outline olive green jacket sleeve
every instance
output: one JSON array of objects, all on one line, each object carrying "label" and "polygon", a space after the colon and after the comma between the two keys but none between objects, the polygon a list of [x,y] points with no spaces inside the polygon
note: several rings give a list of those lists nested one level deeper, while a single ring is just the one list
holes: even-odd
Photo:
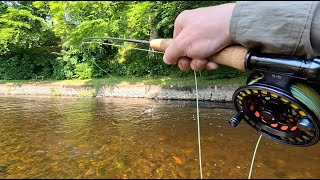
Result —
[{"label": "olive green jacket sleeve", "polygon": [[298,56],[308,58],[313,58],[316,56],[320,56],[320,8],[319,2],[315,1],[238,1],[235,6],[230,23],[230,32],[231,36],[235,42],[244,46],[244,47],[257,49],[266,53],[281,54],[293,56]]}]

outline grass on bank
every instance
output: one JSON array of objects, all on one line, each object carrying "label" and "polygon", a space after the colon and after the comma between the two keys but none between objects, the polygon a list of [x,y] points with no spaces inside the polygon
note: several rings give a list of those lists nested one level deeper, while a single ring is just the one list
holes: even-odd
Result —
[{"label": "grass on bank", "polygon": [[[143,77],[145,78],[139,77],[111,77],[100,79],[96,79],[76,80],[78,79],[70,80],[0,80],[0,84],[13,85],[31,84],[38,85],[44,84],[69,85],[91,85],[97,88],[103,85],[166,85],[189,86],[195,86],[194,76],[186,77],[177,77],[171,76],[169,77],[163,77],[153,78]],[[211,79],[207,77],[203,77],[198,74],[197,75],[198,86],[213,85],[244,85],[246,80],[247,76],[243,75],[235,78],[225,79]]]}]

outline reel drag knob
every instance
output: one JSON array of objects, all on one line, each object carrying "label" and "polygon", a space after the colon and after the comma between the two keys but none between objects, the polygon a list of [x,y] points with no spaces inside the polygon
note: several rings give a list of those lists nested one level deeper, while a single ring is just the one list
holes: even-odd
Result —
[{"label": "reel drag knob", "polygon": [[274,112],[269,110],[265,110],[260,113],[261,114],[261,118],[267,122],[268,123],[275,123],[277,118],[273,115],[274,113]]},{"label": "reel drag knob", "polygon": [[237,113],[229,120],[229,124],[234,127],[237,127],[238,125],[244,117],[244,113],[242,111]]},{"label": "reel drag knob", "polygon": [[297,125],[299,129],[301,129],[303,131],[308,132],[314,128],[312,124],[308,119],[301,119],[298,123]]}]

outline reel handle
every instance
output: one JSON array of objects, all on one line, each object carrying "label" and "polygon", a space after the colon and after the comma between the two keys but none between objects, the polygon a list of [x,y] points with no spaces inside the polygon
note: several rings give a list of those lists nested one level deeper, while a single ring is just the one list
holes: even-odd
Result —
[{"label": "reel handle", "polygon": [[[239,70],[244,71],[246,70],[245,66],[246,56],[248,52],[248,49],[244,48],[243,46],[237,45],[234,45],[226,47],[219,52],[207,58],[210,61],[214,62],[218,64],[225,65]],[[166,48],[169,46],[172,41],[172,39],[154,39],[150,41],[150,47],[155,50],[163,52],[165,52]]]}]

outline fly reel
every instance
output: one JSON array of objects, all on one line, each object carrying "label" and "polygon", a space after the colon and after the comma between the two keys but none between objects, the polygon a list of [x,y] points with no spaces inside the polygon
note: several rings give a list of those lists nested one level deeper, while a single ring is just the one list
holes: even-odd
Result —
[{"label": "fly reel", "polygon": [[243,120],[252,127],[264,136],[277,142],[294,146],[302,147],[314,145],[319,141],[320,135],[320,95],[318,94],[320,91],[320,59],[307,60],[262,54],[258,54],[248,53],[246,60],[246,69],[254,71],[248,78],[245,86],[238,88],[233,95],[233,102],[237,112],[230,120],[229,124],[235,127]]}]

